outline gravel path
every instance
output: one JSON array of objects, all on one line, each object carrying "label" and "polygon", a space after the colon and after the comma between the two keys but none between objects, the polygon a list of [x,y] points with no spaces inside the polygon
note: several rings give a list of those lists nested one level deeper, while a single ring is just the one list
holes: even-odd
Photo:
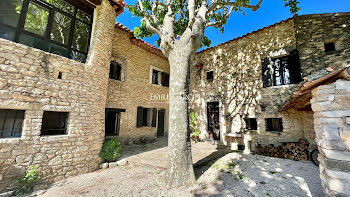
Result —
[{"label": "gravel path", "polygon": [[[237,197],[262,196],[286,197],[291,196],[314,196],[312,197],[324,196],[322,192],[321,182],[319,176],[319,169],[310,162],[301,162],[294,161],[255,155],[242,155],[238,153],[229,153],[215,161],[203,163],[195,170],[198,178],[196,183],[192,188],[186,189],[168,189],[164,181],[166,171],[164,165],[167,153],[163,148],[153,149],[149,148],[150,152],[140,153],[136,151],[136,155],[130,156],[129,165],[124,167],[120,167],[103,170],[77,176],[56,183],[49,188],[46,192],[39,196],[48,197],[90,196],[93,197],[113,196],[117,197],[128,196],[179,196],[183,197],[192,196],[233,196]],[[196,149],[202,147],[212,150],[212,146],[204,143],[196,145],[193,151],[195,156]],[[145,162],[136,162],[138,157]],[[204,155],[203,149],[199,153]],[[157,161],[152,163],[157,156]],[[157,155],[154,157],[148,157],[151,155]],[[197,155],[197,160],[201,159]]]}]

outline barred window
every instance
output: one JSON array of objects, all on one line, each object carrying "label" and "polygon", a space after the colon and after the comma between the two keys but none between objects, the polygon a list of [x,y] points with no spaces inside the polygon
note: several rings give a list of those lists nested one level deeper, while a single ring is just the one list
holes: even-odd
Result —
[{"label": "barred window", "polygon": [[267,118],[266,121],[266,131],[274,131],[281,132],[283,131],[283,127],[282,118]]}]

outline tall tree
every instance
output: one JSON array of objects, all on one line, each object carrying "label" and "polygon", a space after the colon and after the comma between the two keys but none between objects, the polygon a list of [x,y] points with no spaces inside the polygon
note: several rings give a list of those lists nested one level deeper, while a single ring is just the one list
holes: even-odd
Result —
[{"label": "tall tree", "polygon": [[[139,28],[135,28],[135,36],[143,38],[157,34],[159,38],[157,42],[163,54],[168,58],[170,66],[169,113],[169,119],[168,166],[168,181],[171,186],[187,186],[195,182],[195,178],[194,171],[192,162],[191,145],[189,134],[188,107],[188,99],[190,72],[190,63],[197,50],[203,45],[210,46],[210,41],[204,34],[206,28],[211,26],[217,28],[222,32],[229,16],[234,12],[243,12],[247,10],[257,11],[264,0],[231,0],[139,0],[135,5],[128,5],[127,7],[134,16],[142,17],[142,22]],[[285,0],[285,6],[290,8],[291,13],[295,13],[299,10],[298,5],[298,0]]]}]

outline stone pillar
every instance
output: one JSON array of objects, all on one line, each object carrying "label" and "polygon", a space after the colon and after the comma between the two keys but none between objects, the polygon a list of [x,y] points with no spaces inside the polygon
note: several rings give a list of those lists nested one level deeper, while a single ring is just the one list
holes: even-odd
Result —
[{"label": "stone pillar", "polygon": [[312,92],[313,98],[311,102],[314,113],[314,127],[316,135],[316,141],[318,146],[319,152],[318,160],[320,161],[320,174],[325,195],[328,196],[350,196],[350,81],[339,80],[332,84],[319,87]]},{"label": "stone pillar", "polygon": [[87,72],[92,74],[91,80],[88,82],[91,89],[86,95],[89,100],[89,106],[85,106],[90,114],[89,124],[88,128],[90,137],[86,139],[93,141],[96,146],[90,147],[90,152],[95,158],[89,166],[89,171],[96,169],[100,160],[98,156],[105,136],[104,130],[105,116],[105,110],[107,95],[109,68],[112,50],[115,20],[116,13],[110,4],[108,0],[102,0],[101,5],[97,6],[94,11],[94,20],[90,48],[86,65]]}]

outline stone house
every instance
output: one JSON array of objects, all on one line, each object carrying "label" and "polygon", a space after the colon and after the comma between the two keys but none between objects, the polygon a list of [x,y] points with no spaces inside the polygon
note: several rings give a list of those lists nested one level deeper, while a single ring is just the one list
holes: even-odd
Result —
[{"label": "stone house", "polygon": [[350,64],[350,49],[348,44],[350,40],[350,13],[337,13],[335,14],[319,14],[296,16],[213,47],[197,53],[191,69],[191,83],[190,87],[192,98],[190,106],[199,116],[198,127],[202,130],[201,137],[207,139],[218,140],[228,146],[240,144],[244,144],[248,153],[251,149],[255,150],[255,144],[279,144],[283,142],[290,142],[297,141],[301,138],[305,138],[316,148],[313,114],[310,103],[303,108],[297,108],[282,110],[287,101],[291,100],[291,96],[300,86],[305,78],[313,81],[314,75],[326,72],[325,68],[330,67],[336,70]]},{"label": "stone house", "polygon": [[96,170],[101,160],[98,156],[105,138],[118,138],[124,142],[130,143],[167,134],[167,124],[168,104],[159,96],[168,93],[169,64],[161,52],[150,45],[133,37],[131,32],[115,22],[116,16],[123,12],[124,2],[119,0],[93,0],[85,1],[59,0],[49,3],[43,0],[26,0],[22,1],[6,0],[0,2],[0,192],[13,189],[17,177],[24,174],[27,167],[32,164],[38,165],[43,182],[57,181],[72,176]]}]

